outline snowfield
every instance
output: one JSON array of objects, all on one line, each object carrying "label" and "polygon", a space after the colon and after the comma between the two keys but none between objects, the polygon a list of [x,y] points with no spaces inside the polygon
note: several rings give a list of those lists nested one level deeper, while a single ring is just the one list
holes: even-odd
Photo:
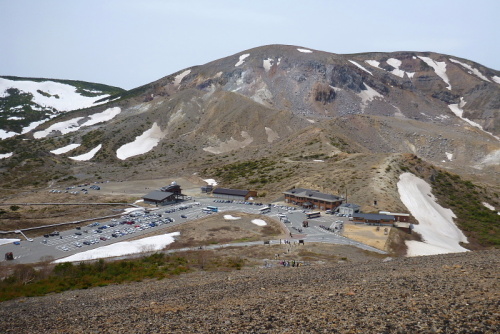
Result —
[{"label": "snowfield", "polygon": [[213,179],[206,179],[202,180],[205,181],[208,185],[217,186],[218,183]]},{"label": "snowfield", "polygon": [[467,64],[451,58],[449,58],[450,61],[454,63],[460,64],[463,67],[467,69],[477,76],[479,78],[485,81],[490,82],[491,82],[487,77],[482,74],[479,70]]},{"label": "snowfield", "polygon": [[500,84],[500,77],[496,76],[493,76],[492,79],[494,81],[499,84]]},{"label": "snowfield", "polygon": [[11,157],[13,154],[13,152],[9,152],[11,153],[0,154],[0,159],[5,159]]},{"label": "snowfield", "polygon": [[428,65],[433,68],[435,73],[448,85],[447,89],[451,91],[452,88],[446,73],[446,63],[444,62],[437,62],[432,59],[428,57],[418,56],[418,57]]},{"label": "snowfield", "polygon": [[[5,97],[9,95],[6,90],[10,88],[15,88],[19,90],[33,95],[33,102],[42,106],[50,108],[54,108],[60,111],[67,111],[90,107],[96,105],[96,101],[110,95],[106,94],[93,97],[89,97],[83,96],[76,92],[76,87],[66,84],[59,83],[51,81],[36,82],[32,81],[16,81],[0,78],[0,97]],[[51,96],[45,96],[37,91],[39,91]]]},{"label": "snowfield", "polygon": [[251,54],[244,54],[239,57],[239,61],[235,64],[235,67],[237,67],[243,64],[245,59]]},{"label": "snowfield", "polygon": [[351,60],[348,61],[350,62],[359,68],[373,76],[373,74],[364,67],[356,62]]},{"label": "snowfield", "polygon": [[274,59],[270,58],[266,59],[264,59],[263,62],[263,66],[266,72],[268,72],[272,66],[274,61]]},{"label": "snowfield", "polygon": [[80,146],[82,144],[70,144],[68,145],[51,151],[49,152],[58,155],[66,153]]},{"label": "snowfield", "polygon": [[0,239],[0,245],[8,244],[18,241],[22,241],[19,239]]},{"label": "snowfield", "polygon": [[102,144],[99,144],[99,145],[90,151],[84,154],[77,156],[74,157],[70,157],[70,159],[78,161],[87,161],[93,158],[98,151],[102,148]]},{"label": "snowfield", "polygon": [[97,124],[103,122],[109,121],[118,115],[121,111],[121,107],[115,107],[106,109],[102,112],[94,114],[88,116],[89,119],[81,124],[80,123],[81,120],[85,119],[85,117],[77,117],[69,120],[56,123],[53,124],[46,129],[39,131],[35,132],[33,135],[35,139],[40,139],[46,137],[53,132],[57,131],[62,134],[66,134],[72,132],[78,131],[80,128]]},{"label": "snowfield", "polygon": [[116,243],[79,253],[54,261],[54,263],[71,262],[83,261],[103,258],[121,256],[146,252],[158,251],[161,250],[175,241],[174,237],[180,235],[179,231],[167,234],[144,238],[139,240],[120,242]]},{"label": "snowfield", "polygon": [[117,157],[122,160],[138,155],[146,153],[153,149],[160,141],[165,135],[155,121],[151,129],[147,130],[141,135],[136,137],[134,141],[126,144],[120,147],[116,152]]},{"label": "snowfield", "polygon": [[311,50],[299,48],[297,48],[298,51],[304,53],[313,53],[313,51]]},{"label": "snowfield", "polygon": [[397,185],[401,200],[411,213],[417,220],[419,224],[414,226],[414,231],[420,234],[423,238],[423,242],[415,241],[405,241],[408,248],[407,256],[411,256],[432,255],[450,253],[464,252],[468,250],[459,245],[459,241],[467,243],[467,239],[460,229],[456,226],[452,219],[457,217],[450,209],[443,208],[437,203],[435,198],[432,194],[430,185],[423,180],[410,173],[405,173],[400,175],[400,179]]},{"label": "snowfield", "polygon": [[256,225],[261,226],[266,226],[267,224],[264,220],[260,219],[253,219],[251,222]]},{"label": "snowfield", "polygon": [[230,215],[225,215],[223,216],[225,220],[237,220],[241,219],[241,217],[237,217]]}]

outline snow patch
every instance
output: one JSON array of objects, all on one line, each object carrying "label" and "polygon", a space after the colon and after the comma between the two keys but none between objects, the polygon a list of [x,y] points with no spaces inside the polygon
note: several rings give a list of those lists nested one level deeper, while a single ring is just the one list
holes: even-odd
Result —
[{"label": "snow patch", "polygon": [[78,117],[68,120],[56,123],[53,124],[46,129],[39,131],[35,132],[33,135],[35,139],[40,139],[46,137],[53,132],[59,131],[62,135],[72,132],[78,131],[80,128],[97,124],[103,122],[109,121],[118,115],[121,111],[121,107],[115,107],[106,109],[102,112],[94,114],[88,116],[89,120],[86,121],[81,124],[80,123],[81,120],[85,119],[85,117]]},{"label": "snow patch", "polygon": [[471,120],[464,117],[463,116],[463,112],[464,112],[462,108],[464,107],[466,103],[463,98],[462,96],[459,103],[457,104],[453,104],[447,105],[450,109],[455,115],[471,125],[491,135],[497,139],[498,140],[500,140],[500,138],[487,131],[485,131],[481,125]]},{"label": "snow patch", "polygon": [[274,59],[270,58],[268,58],[263,60],[263,66],[266,72],[268,72],[272,66],[274,61]]},{"label": "snow patch", "polygon": [[0,154],[0,159],[5,159],[11,157],[13,154],[13,152],[8,153]]},{"label": "snow patch", "polygon": [[264,220],[260,219],[253,219],[251,222],[256,225],[261,226],[266,226],[267,224]]},{"label": "snow patch", "polygon": [[348,61],[350,62],[359,68],[373,76],[373,74],[364,67],[356,62],[351,60]]},{"label": "snow patch", "polygon": [[213,186],[217,186],[219,184],[213,179],[205,179],[202,181],[204,181],[209,185]]},{"label": "snow patch", "polygon": [[493,76],[492,79],[493,81],[499,84],[500,84],[500,77],[496,76]]},{"label": "snow patch", "polygon": [[20,239],[0,239],[0,245],[9,244],[14,242],[18,242],[22,240]]},{"label": "snow patch", "polygon": [[12,116],[10,117],[8,117],[7,120],[23,120],[24,118],[25,117]]},{"label": "snow patch", "polygon": [[242,218],[240,217],[235,217],[231,215],[225,215],[223,216],[225,220],[238,220]]},{"label": "snow patch", "polygon": [[180,235],[179,231],[167,234],[149,237],[132,241],[118,242],[113,244],[79,253],[54,261],[54,263],[71,262],[83,261],[103,258],[121,256],[145,252],[158,251],[163,249],[175,241],[174,237]]},{"label": "snow patch", "polygon": [[488,78],[481,73],[478,69],[474,68],[468,64],[460,62],[460,61],[450,58],[449,59],[451,62],[459,64],[470,71],[479,78],[485,81],[490,82],[491,82]]},{"label": "snow patch", "polygon": [[493,211],[496,211],[494,206],[493,206],[486,202],[482,202],[483,205],[487,208]]},{"label": "snow patch", "polygon": [[141,135],[136,137],[134,141],[126,144],[117,149],[116,154],[119,159],[124,160],[128,158],[146,153],[153,149],[160,141],[164,137],[166,133],[162,132],[162,131],[155,121],[151,129],[147,130]]},{"label": "snow patch", "polygon": [[391,73],[402,78],[404,77],[405,72],[399,69],[402,63],[401,60],[399,60],[395,58],[389,58],[386,62],[390,65],[395,68],[395,69],[391,71]]},{"label": "snow patch", "polygon": [[313,53],[313,51],[311,50],[299,48],[297,48],[298,51],[304,53]]},{"label": "snow patch", "polygon": [[78,156],[72,157],[70,157],[70,159],[78,161],[87,161],[93,158],[98,151],[102,148],[102,144],[99,144],[98,146],[86,153]]},{"label": "snow patch", "polygon": [[451,91],[452,88],[447,75],[446,72],[446,63],[444,62],[437,62],[428,57],[421,56],[417,56],[428,65],[433,68],[435,73],[448,85],[447,89]]},{"label": "snow patch", "polygon": [[265,130],[267,135],[267,139],[268,143],[271,143],[277,139],[279,139],[280,138],[278,134],[273,130],[271,128],[265,127]]},{"label": "snow patch", "polygon": [[369,86],[365,83],[363,83],[366,88],[366,90],[362,90],[361,92],[357,94],[362,100],[362,107],[363,111],[364,109],[368,104],[368,102],[372,101],[373,99],[377,97],[379,98],[383,98],[383,95],[380,94],[375,90]]},{"label": "snow patch", "polygon": [[451,161],[452,161],[453,157],[453,154],[451,153],[445,152],[446,155],[448,160]]},{"label": "snow patch", "polygon": [[58,155],[66,153],[80,146],[82,144],[70,144],[68,145],[51,151],[49,152]]},{"label": "snow patch", "polygon": [[174,85],[178,86],[182,82],[183,78],[189,74],[190,74],[191,70],[192,69],[187,69],[189,70],[186,70],[176,76],[175,75],[174,81]]},{"label": "snow patch", "polygon": [[237,67],[243,64],[245,59],[251,54],[244,54],[239,57],[239,61],[235,64],[235,67]]},{"label": "snow patch", "polygon": [[423,180],[410,173],[403,173],[397,185],[401,200],[415,218],[420,223],[414,226],[414,231],[422,235],[424,242],[414,241],[407,241],[406,243],[408,250],[407,256],[416,256],[463,252],[468,250],[459,245],[459,241],[467,243],[467,239],[461,230],[457,227],[453,221],[456,217],[452,210],[441,207],[432,194],[430,185]]},{"label": "snow patch", "polygon": [[374,67],[381,69],[379,66],[380,64],[381,63],[375,60],[365,60],[366,63]]}]

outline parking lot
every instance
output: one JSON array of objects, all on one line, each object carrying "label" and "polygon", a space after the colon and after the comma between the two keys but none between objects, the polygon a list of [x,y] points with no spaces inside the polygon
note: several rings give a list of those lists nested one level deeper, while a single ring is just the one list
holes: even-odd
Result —
[{"label": "parking lot", "polygon": [[[15,260],[22,263],[32,263],[48,257],[56,259],[119,241],[123,241],[156,231],[160,231],[167,226],[171,226],[198,219],[215,212],[205,208],[209,207],[216,207],[218,212],[243,212],[253,214],[260,214],[262,208],[267,206],[267,204],[206,198],[202,198],[185,202],[156,208],[148,212],[136,211],[124,215],[120,218],[93,223],[85,226],[60,232],[56,235],[34,238],[32,243],[22,239],[19,245],[8,244],[0,246],[1,253],[13,252]],[[360,247],[365,246],[352,240],[342,237],[342,227],[348,218],[331,215],[324,215],[311,219],[307,219],[304,211],[291,206],[274,204],[270,206],[271,210],[263,215],[282,221],[287,228],[292,238],[298,238],[311,242],[324,242],[340,244],[348,244]],[[308,227],[304,227],[304,220],[308,221]]]}]

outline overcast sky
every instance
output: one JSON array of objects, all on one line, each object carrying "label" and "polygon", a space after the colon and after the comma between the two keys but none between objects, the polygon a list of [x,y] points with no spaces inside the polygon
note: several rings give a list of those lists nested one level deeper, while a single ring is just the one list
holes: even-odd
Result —
[{"label": "overcast sky", "polygon": [[311,0],[307,1],[277,0],[77,0],[0,0],[0,75],[70,79],[102,83],[130,89],[150,82],[193,65],[199,65],[255,47],[270,44],[289,44],[336,53],[352,53],[378,51],[434,51],[472,60],[493,69],[500,70],[500,0],[424,0],[414,1],[392,0]]}]

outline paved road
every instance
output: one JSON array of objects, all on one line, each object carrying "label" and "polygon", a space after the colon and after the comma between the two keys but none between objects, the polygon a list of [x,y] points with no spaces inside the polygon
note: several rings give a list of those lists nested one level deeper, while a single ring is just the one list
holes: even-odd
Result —
[{"label": "paved road", "polygon": [[[207,215],[200,210],[209,205],[218,207],[220,212],[227,212],[232,211],[258,214],[261,206],[232,203],[216,203],[210,198],[202,198],[182,203],[163,207],[153,212],[161,214],[162,218],[152,215],[141,217],[130,217],[125,215],[120,219],[101,221],[101,225],[113,223],[117,225],[97,233],[97,226],[91,227],[82,227],[81,230],[72,229],[61,232],[59,236],[53,236],[48,238],[40,237],[34,238],[33,242],[21,241],[20,245],[8,244],[0,246],[1,261],[4,261],[3,256],[6,252],[13,252],[15,257],[15,263],[33,263],[38,262],[45,257],[51,257],[55,259],[66,257],[73,254],[116,242],[128,240],[166,227],[201,218]],[[387,253],[380,250],[344,237],[338,233],[334,233],[323,228],[321,226],[330,227],[335,221],[346,220],[345,218],[327,215],[309,220],[309,228],[303,228],[302,223],[305,219],[305,214],[299,210],[289,210],[285,207],[273,207],[271,211],[264,215],[280,220],[279,215],[285,215],[289,223],[284,224],[295,239],[302,239],[306,242],[319,242],[354,246],[362,249],[384,254]],[[213,245],[208,248],[217,248],[229,246],[245,246],[257,244],[262,244],[262,242],[248,242],[246,243],[233,243],[226,245]],[[141,229],[136,226],[155,222],[158,226]],[[133,220],[137,222],[132,225],[119,225],[121,220]],[[175,222],[161,223],[167,217],[172,218]],[[83,241],[99,241],[90,245],[84,245]],[[116,237],[111,236],[118,231],[123,232],[122,236]],[[109,239],[105,241],[100,240],[101,236]],[[181,206],[190,206],[182,211]],[[279,243],[281,240],[275,240],[270,243]],[[188,218],[181,218],[182,214]],[[175,212],[165,212],[175,210]]]}]

